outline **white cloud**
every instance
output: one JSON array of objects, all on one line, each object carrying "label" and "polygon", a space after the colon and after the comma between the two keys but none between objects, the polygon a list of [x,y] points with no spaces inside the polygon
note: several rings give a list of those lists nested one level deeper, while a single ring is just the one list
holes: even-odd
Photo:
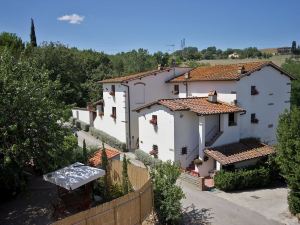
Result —
[{"label": "white cloud", "polygon": [[56,18],[60,21],[66,21],[70,23],[71,24],[81,24],[82,21],[83,23],[84,17],[85,16],[81,16],[77,14],[72,14],[70,15],[64,15],[60,17]]}]

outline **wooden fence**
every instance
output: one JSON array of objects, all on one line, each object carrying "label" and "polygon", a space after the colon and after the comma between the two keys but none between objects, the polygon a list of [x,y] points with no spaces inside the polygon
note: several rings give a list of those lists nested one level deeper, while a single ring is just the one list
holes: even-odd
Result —
[{"label": "wooden fence", "polygon": [[[131,165],[128,165],[128,171],[129,179],[136,191],[130,193],[117,199],[76,214],[54,223],[54,225],[124,225],[134,225],[141,224],[148,216],[152,212],[153,204],[153,187],[149,178],[149,174],[147,170],[142,168]],[[120,182],[122,178],[122,162],[116,160],[111,163],[111,175],[113,179],[113,182]]]}]

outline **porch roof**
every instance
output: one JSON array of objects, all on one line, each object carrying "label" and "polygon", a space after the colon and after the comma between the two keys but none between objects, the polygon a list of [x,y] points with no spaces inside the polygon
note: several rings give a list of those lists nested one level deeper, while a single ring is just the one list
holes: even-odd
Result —
[{"label": "porch roof", "polygon": [[189,111],[197,113],[199,115],[204,115],[221,114],[226,113],[241,112],[245,111],[245,110],[234,105],[230,105],[230,104],[218,101],[219,102],[210,102],[207,97],[191,97],[187,98],[166,99],[162,99],[148,104],[133,110],[138,112],[146,108],[150,108],[151,106],[156,104],[158,105],[162,105],[168,108],[173,111]]},{"label": "porch roof", "polygon": [[255,139],[244,139],[237,143],[234,143],[217,147],[214,147],[206,149],[205,152],[207,155],[211,157],[217,161],[222,165],[226,165],[244,161],[261,157],[266,156],[275,152],[274,148],[268,145],[262,143]]},{"label": "porch roof", "polygon": [[104,170],[88,166],[78,162],[75,163],[61,169],[55,171],[44,175],[43,178],[44,180],[64,188],[68,190],[72,190],[77,189],[77,188],[101,177],[105,175],[105,171]]}]

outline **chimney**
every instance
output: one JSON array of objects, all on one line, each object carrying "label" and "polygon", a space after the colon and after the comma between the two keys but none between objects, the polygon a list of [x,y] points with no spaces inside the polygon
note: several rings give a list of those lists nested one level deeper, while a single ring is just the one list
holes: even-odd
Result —
[{"label": "chimney", "polygon": [[245,72],[245,67],[243,65],[239,65],[238,68],[238,74],[244,74]]},{"label": "chimney", "polygon": [[208,94],[208,101],[213,103],[217,103],[217,93],[214,89],[214,91],[210,91]]},{"label": "chimney", "polygon": [[190,73],[188,72],[187,72],[184,74],[184,78],[187,79],[191,78],[190,77]]}]

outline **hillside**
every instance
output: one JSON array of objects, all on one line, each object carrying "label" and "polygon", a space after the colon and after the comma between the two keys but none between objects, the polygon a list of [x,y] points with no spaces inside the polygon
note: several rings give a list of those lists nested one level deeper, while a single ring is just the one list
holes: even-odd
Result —
[{"label": "hillside", "polygon": [[271,61],[277,65],[280,66],[284,63],[287,58],[290,58],[290,55],[278,55],[274,56],[270,57],[272,58],[266,59],[249,58],[247,59],[225,59],[207,60],[201,60],[196,62],[203,63],[209,63],[210,65],[225,64],[230,64],[241,63],[257,61]]}]

